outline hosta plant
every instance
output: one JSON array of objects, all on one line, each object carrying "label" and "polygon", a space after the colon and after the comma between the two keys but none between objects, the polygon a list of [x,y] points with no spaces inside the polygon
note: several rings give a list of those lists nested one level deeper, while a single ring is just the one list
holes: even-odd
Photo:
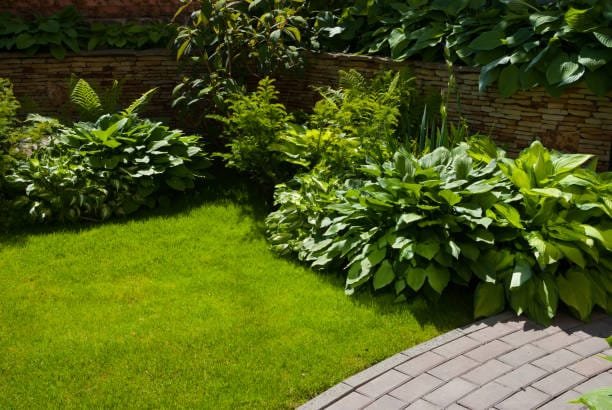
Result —
[{"label": "hosta plant", "polygon": [[291,185],[279,186],[276,198],[279,209],[268,217],[267,226],[273,248],[279,251],[292,252],[314,268],[346,271],[346,289],[349,294],[366,285],[378,289],[392,287],[400,299],[421,291],[429,295],[441,294],[450,282],[475,287],[475,316],[487,316],[501,311],[508,305],[518,313],[524,313],[542,323],[550,322],[560,302],[569,307],[576,316],[586,320],[595,304],[609,312],[612,290],[610,200],[610,176],[580,167],[593,159],[588,156],[551,153],[536,142],[516,160],[508,159],[493,145],[482,139],[475,139],[451,149],[441,148],[418,158],[403,150],[398,150],[390,162],[363,165],[358,175],[348,179],[319,178],[315,172],[297,177]]},{"label": "hosta plant", "polygon": [[84,219],[102,220],[112,216],[129,214],[143,206],[154,207],[162,194],[174,190],[183,191],[194,187],[194,180],[209,163],[199,145],[197,136],[186,136],[161,124],[138,118],[135,114],[126,112],[118,114],[106,114],[93,123],[78,123],[63,129],[60,135],[47,147],[28,160],[22,163],[7,176],[9,191],[15,195],[14,206],[34,221],[60,221]]}]

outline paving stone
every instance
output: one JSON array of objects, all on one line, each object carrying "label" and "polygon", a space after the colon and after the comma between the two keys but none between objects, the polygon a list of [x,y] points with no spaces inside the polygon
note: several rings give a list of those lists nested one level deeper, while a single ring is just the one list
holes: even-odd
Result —
[{"label": "paving stone", "polygon": [[602,355],[596,355],[584,359],[570,366],[569,369],[578,373],[586,377],[592,377],[611,369],[612,369],[612,362],[608,360]]},{"label": "paving stone", "polygon": [[481,362],[485,362],[502,354],[514,349],[515,348],[511,345],[498,340],[494,340],[466,353],[465,356],[469,357],[477,361]]},{"label": "paving stone", "polygon": [[542,369],[548,370],[549,372],[553,372],[570,365],[580,360],[581,356],[575,353],[565,349],[561,349],[548,355],[541,358],[532,362],[536,366]]},{"label": "paving stone", "polygon": [[442,380],[447,381],[455,377],[467,372],[473,368],[478,366],[480,364],[478,362],[472,359],[465,356],[459,356],[446,362],[428,371],[428,373]]},{"label": "paving stone", "polygon": [[526,389],[518,392],[496,405],[496,409],[505,410],[521,410],[534,409],[550,399],[550,396],[540,391],[530,387]]},{"label": "paving stone", "polygon": [[578,342],[582,339],[578,336],[573,334],[569,334],[564,332],[560,332],[549,336],[543,339],[533,342],[532,344],[548,352],[553,352],[557,350]]},{"label": "paving stone", "polygon": [[423,397],[426,401],[442,407],[446,407],[477,388],[479,386],[459,378],[456,378]]},{"label": "paving stone", "polygon": [[483,385],[496,378],[506,373],[512,369],[512,367],[504,363],[494,359],[487,362],[460,377],[478,385]]},{"label": "paving stone", "polygon": [[589,356],[598,353],[602,352],[609,348],[609,344],[605,339],[597,337],[592,337],[572,345],[566,348],[582,356]]},{"label": "paving stone", "polygon": [[455,403],[448,406],[444,409],[446,410],[469,410],[464,407],[458,404]]},{"label": "paving stone", "polygon": [[575,404],[570,404],[569,402],[578,398],[581,394],[576,391],[571,390],[557,397],[540,408],[540,410],[577,410],[586,409],[586,407]]},{"label": "paving stone", "polygon": [[447,360],[447,358],[441,355],[437,354],[433,352],[426,352],[421,355],[414,358],[396,367],[396,369],[402,372],[411,376],[416,376],[426,371]]},{"label": "paving stone", "polygon": [[328,410],[353,410],[361,408],[367,405],[372,399],[368,397],[355,392],[353,392],[326,408]]},{"label": "paving stone", "polygon": [[383,373],[407,361],[408,357],[402,354],[397,354],[376,364],[367,369],[352,376],[345,380],[344,383],[351,386],[356,387],[365,383],[377,377]]},{"label": "paving stone", "polygon": [[488,342],[495,339],[498,339],[508,334],[517,331],[513,326],[507,325],[503,323],[498,323],[492,326],[482,329],[470,334],[469,337],[483,343]]},{"label": "paving stone", "polygon": [[398,399],[388,395],[386,395],[381,397],[367,407],[366,406],[366,410],[391,410],[402,409],[406,404],[406,403]]},{"label": "paving stone", "polygon": [[612,336],[612,321],[598,321],[594,322],[581,326],[573,330],[576,332],[580,332],[588,335],[593,337],[597,337],[606,338]]},{"label": "paving stone", "polygon": [[422,399],[415,402],[406,408],[408,410],[438,410],[441,409],[437,406]]},{"label": "paving stone", "polygon": [[421,354],[434,349],[450,342],[456,339],[460,338],[464,335],[461,330],[455,329],[426,342],[413,347],[401,352],[404,355],[408,357],[408,359],[413,358]]},{"label": "paving stone", "polygon": [[540,357],[544,356],[547,352],[531,344],[526,345],[522,346],[517,349],[497,358],[501,361],[512,366],[517,367],[521,365],[532,361]]},{"label": "paving stone", "polygon": [[500,340],[513,346],[518,347],[539,339],[549,336],[549,333],[544,329],[535,328],[531,328],[526,330],[512,333],[500,339]]},{"label": "paving stone", "polygon": [[549,331],[562,330],[568,330],[576,328],[580,326],[584,325],[584,323],[577,319],[567,315],[557,315],[553,320],[551,324],[548,328]]},{"label": "paving stone", "polygon": [[495,316],[484,319],[458,329],[465,334],[469,334],[474,332],[494,325],[497,323],[506,321],[515,318],[514,312],[507,311]]},{"label": "paving stone", "polygon": [[481,345],[481,343],[467,336],[465,336],[451,342],[441,346],[431,351],[437,354],[441,355],[447,358],[451,358],[471,350]]},{"label": "paving stone", "polygon": [[548,372],[530,364],[525,364],[520,367],[515,369],[496,380],[497,382],[509,387],[517,389],[526,386],[548,374]]},{"label": "paving stone", "polygon": [[482,387],[459,400],[458,404],[474,410],[487,409],[511,395],[514,391],[513,389],[495,382],[491,382]]},{"label": "paving stone", "polygon": [[540,380],[532,385],[535,388],[552,396],[560,394],[585,380],[585,377],[577,373],[567,369],[562,369]]},{"label": "paving stone", "polygon": [[339,383],[333,387],[306,403],[298,408],[298,410],[311,410],[320,409],[328,405],[339,398],[347,394],[352,391],[352,387],[343,383]]},{"label": "paving stone", "polygon": [[443,383],[443,381],[429,374],[425,373],[409,381],[390,392],[389,394],[407,403],[410,403],[414,401],[433,390]]},{"label": "paving stone", "polygon": [[579,392],[583,394],[589,391],[604,387],[608,387],[612,386],[612,372],[608,371],[596,376],[574,388],[574,390]]},{"label": "paving stone", "polygon": [[374,398],[378,397],[398,386],[412,377],[409,376],[396,370],[392,369],[359,387],[356,391],[367,396]]}]

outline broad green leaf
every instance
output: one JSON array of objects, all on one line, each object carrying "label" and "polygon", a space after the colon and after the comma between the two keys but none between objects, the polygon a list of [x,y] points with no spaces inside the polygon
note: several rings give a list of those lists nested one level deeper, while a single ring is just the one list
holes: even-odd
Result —
[{"label": "broad green leaf", "polygon": [[521,217],[519,212],[512,206],[505,203],[495,203],[494,206],[495,210],[503,217],[513,226],[520,229],[523,229],[523,225],[521,222]]},{"label": "broad green leaf", "polygon": [[426,273],[424,269],[419,268],[415,268],[409,267],[406,271],[404,275],[406,282],[410,288],[415,291],[419,291],[422,287],[424,285],[426,277]]},{"label": "broad green leaf", "polygon": [[439,266],[434,263],[430,263],[425,269],[426,276],[431,287],[439,294],[441,294],[448,284],[450,280],[450,273],[448,269]]},{"label": "broad green leaf", "polygon": [[550,64],[546,72],[546,78],[551,85],[566,85],[571,84],[579,80],[585,74],[585,67],[571,60],[567,54],[561,53]]},{"label": "broad green leaf", "polygon": [[593,32],[594,35],[597,40],[606,47],[608,48],[612,48],[612,34],[609,33],[611,32]]},{"label": "broad green leaf", "polygon": [[591,71],[594,71],[612,61],[612,50],[603,49],[599,48],[585,47],[581,49],[578,58],[578,62],[586,67]]},{"label": "broad green leaf", "polygon": [[579,248],[575,247],[568,243],[566,244],[559,242],[555,242],[555,244],[560,250],[566,258],[575,264],[582,268],[586,268],[586,262],[582,253]]},{"label": "broad green leaf", "polygon": [[376,272],[374,276],[373,283],[374,289],[378,290],[392,283],[395,278],[395,275],[391,263],[386,259],[380,266]]},{"label": "broad green leaf", "polygon": [[511,291],[512,290],[521,286],[526,282],[532,278],[533,274],[532,270],[530,265],[526,259],[521,257],[518,257],[514,266],[509,287]]},{"label": "broad green leaf", "polygon": [[402,214],[398,220],[397,225],[397,229],[401,229],[413,223],[421,220],[425,218],[425,216],[413,213],[408,213],[406,214]]},{"label": "broad green leaf", "polygon": [[515,93],[520,89],[520,72],[519,68],[515,65],[507,65],[501,72],[498,81],[498,87],[501,95],[506,98],[511,96]]},{"label": "broad green leaf", "polygon": [[561,300],[575,311],[581,320],[588,320],[593,307],[593,299],[591,287],[591,283],[584,271],[577,269],[571,269],[564,275],[557,276],[557,283]]},{"label": "broad green leaf", "polygon": [[569,27],[576,31],[583,32],[597,27],[597,23],[590,12],[593,10],[591,9],[578,9],[571,6],[565,14],[564,18]]},{"label": "broad green leaf", "polygon": [[474,50],[478,51],[482,51],[493,50],[499,47],[503,44],[503,41],[506,37],[502,31],[494,30],[482,33],[471,42],[468,47]]},{"label": "broad green leaf", "polygon": [[487,283],[480,282],[476,288],[474,298],[474,317],[476,318],[492,316],[503,311],[505,307],[505,297],[503,285]]},{"label": "broad green leaf", "polygon": [[443,190],[439,192],[439,196],[443,198],[449,205],[453,206],[461,202],[461,196],[458,194],[450,190]]},{"label": "broad green leaf", "polygon": [[440,248],[440,243],[433,240],[423,241],[417,242],[414,250],[416,254],[417,254],[429,260],[433,259],[435,255],[439,252]]}]

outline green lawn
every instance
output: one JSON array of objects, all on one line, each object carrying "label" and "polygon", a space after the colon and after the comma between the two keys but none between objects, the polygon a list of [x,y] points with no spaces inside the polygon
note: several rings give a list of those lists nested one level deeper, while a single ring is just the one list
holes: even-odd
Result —
[{"label": "green lawn", "polygon": [[37,232],[4,236],[0,242],[0,408],[114,407],[129,408],[185,407],[210,408],[289,408],[300,404],[348,376],[392,354],[470,321],[470,300],[467,292],[453,291],[439,304],[429,304],[420,298],[409,304],[393,304],[391,295],[374,297],[366,293],[351,298],[344,295],[341,278],[317,273],[269,253],[261,230],[262,218],[243,202],[227,200],[200,204],[181,211],[75,230]]}]

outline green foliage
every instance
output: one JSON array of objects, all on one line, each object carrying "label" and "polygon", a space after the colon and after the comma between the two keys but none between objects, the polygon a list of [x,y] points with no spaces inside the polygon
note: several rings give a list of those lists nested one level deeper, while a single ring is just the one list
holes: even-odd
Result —
[{"label": "green foliage", "polygon": [[7,191],[13,199],[12,203],[16,220],[21,216],[32,222],[63,222],[84,219],[103,220],[115,215],[126,215],[144,206],[152,207],[156,205],[164,191],[173,190],[183,191],[194,187],[194,180],[209,163],[198,144],[198,136],[186,136],[161,124],[138,118],[135,114],[104,114],[95,123],[81,122],[62,129],[60,135],[50,141],[49,145],[37,151],[33,157],[17,163],[7,177]]},{"label": "green foliage", "polygon": [[176,34],[176,27],[162,22],[135,23],[131,22],[110,24],[106,23],[95,22],[90,25],[90,30],[87,36],[87,50],[106,49],[132,49],[139,50],[149,48],[165,48],[170,44],[171,40]]},{"label": "green foliage", "polygon": [[335,17],[328,12],[315,23],[316,43],[327,49],[356,51],[387,55],[398,60],[417,57],[426,60],[459,60],[471,66],[481,67],[480,87],[482,91],[496,81],[500,92],[504,97],[537,85],[544,86],[551,94],[556,95],[569,85],[584,81],[594,93],[604,95],[612,89],[612,33],[610,29],[612,22],[612,5],[608,0],[550,1],[463,0],[459,1],[433,0],[411,0],[403,3],[385,0],[359,0]]},{"label": "green foliage", "polygon": [[13,88],[11,82],[6,79],[0,78],[0,143],[4,138],[9,128],[14,123],[15,117],[20,106],[18,101],[13,94]]},{"label": "green foliage", "polygon": [[[226,107],[224,100],[230,95],[241,90],[247,75],[250,71],[262,76],[272,74],[280,68],[292,68],[300,63],[298,48],[302,41],[302,31],[306,25],[306,20],[298,13],[303,0],[241,0],[237,1],[189,0],[181,0],[184,4],[177,12],[177,18],[188,9],[191,13],[188,23],[179,27],[175,43],[177,50],[177,59],[188,62],[198,72],[191,77],[187,76],[174,90],[174,105],[186,108],[203,103],[212,101],[215,107],[222,109]],[[191,7],[199,3],[199,8],[192,12]]]},{"label": "green foliage", "polygon": [[450,150],[442,147],[418,158],[403,149],[398,150],[390,162],[364,164],[357,175],[349,177],[331,177],[317,170],[298,176],[290,183],[278,186],[275,198],[279,209],[267,218],[267,229],[273,249],[283,253],[295,253],[314,268],[346,271],[346,290],[349,294],[369,283],[376,289],[392,286],[400,300],[420,291],[440,295],[450,282],[466,285],[477,283],[474,305],[475,316],[488,316],[503,310],[507,304],[519,314],[523,313],[542,323],[548,323],[554,316],[561,301],[578,317],[586,321],[595,305],[611,312],[612,276],[612,223],[612,189],[610,174],[598,174],[583,164],[594,162],[591,156],[551,153],[536,142],[515,160],[510,159],[484,138],[475,138]]},{"label": "green foliage", "polygon": [[612,407],[612,387],[605,387],[587,393],[581,396],[577,399],[570,402],[570,403],[581,404],[587,406],[589,410],[603,410],[608,409]]},{"label": "green foliage", "polygon": [[260,82],[256,91],[249,94],[233,94],[227,102],[229,114],[227,118],[220,116],[212,116],[225,125],[225,137],[230,141],[227,145],[229,152],[220,155],[226,160],[228,166],[250,174],[258,181],[273,185],[288,178],[287,171],[282,169],[282,161],[278,153],[272,151],[272,145],[276,142],[279,133],[287,128],[293,117],[287,113],[285,107],[277,102],[278,93],[273,84],[273,80],[266,78]]},{"label": "green foliage", "polygon": [[82,19],[75,8],[70,6],[50,16],[38,16],[33,19],[29,20],[6,13],[0,13],[0,51],[17,51],[33,54],[41,52],[48,52],[57,59],[63,59],[67,52],[78,52],[83,49],[140,49],[166,46],[175,34],[175,28],[171,25],[157,22],[145,23],[89,23]]}]

